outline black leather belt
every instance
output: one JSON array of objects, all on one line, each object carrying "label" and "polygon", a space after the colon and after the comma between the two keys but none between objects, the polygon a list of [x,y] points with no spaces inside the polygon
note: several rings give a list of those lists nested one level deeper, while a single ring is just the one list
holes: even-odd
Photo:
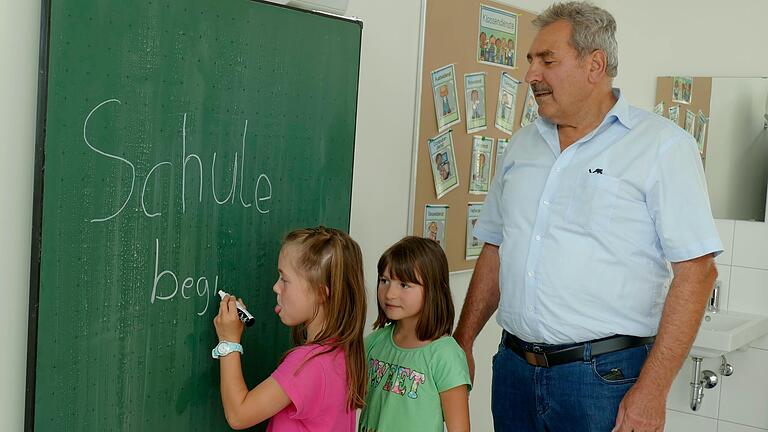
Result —
[{"label": "black leather belt", "polygon": [[[505,346],[531,365],[542,367],[550,367],[584,359],[585,345],[591,343],[591,356],[595,356],[608,353],[653,343],[656,336],[644,337],[617,335],[576,344],[558,345],[537,344],[525,342],[505,331],[503,331],[503,342]],[[532,351],[527,347],[532,347]]]}]

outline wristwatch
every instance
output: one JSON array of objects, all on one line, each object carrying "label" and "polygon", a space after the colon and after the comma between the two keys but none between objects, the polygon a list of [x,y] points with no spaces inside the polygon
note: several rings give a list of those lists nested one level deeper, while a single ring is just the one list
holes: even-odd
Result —
[{"label": "wristwatch", "polygon": [[243,352],[243,347],[238,343],[231,342],[227,341],[221,341],[212,349],[212,356],[214,359],[218,359],[231,353],[236,351],[242,354]]}]

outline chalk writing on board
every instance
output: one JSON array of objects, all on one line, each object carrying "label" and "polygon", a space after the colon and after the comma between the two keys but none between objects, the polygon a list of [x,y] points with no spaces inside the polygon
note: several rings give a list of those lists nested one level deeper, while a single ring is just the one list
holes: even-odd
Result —
[{"label": "chalk writing on board", "polygon": [[[218,291],[219,279],[219,275],[215,275],[213,291],[210,290],[208,278],[203,276],[196,279],[192,277],[185,278],[179,287],[179,278],[174,271],[168,270],[159,271],[160,243],[159,239],[155,240],[155,259],[153,285],[150,299],[150,303],[155,303],[155,300],[171,300],[180,292],[182,299],[191,299],[186,290],[195,286],[194,294],[195,292],[199,298],[205,298],[205,307],[196,315],[200,316],[204,315],[208,309],[210,297],[215,296]],[[173,289],[170,293],[163,295],[158,294],[158,283],[165,277],[172,279],[171,285]]]},{"label": "chalk writing on board", "polygon": [[[216,206],[235,204],[237,196],[240,207],[247,209],[252,207],[260,214],[270,213],[269,202],[272,198],[272,184],[267,174],[259,173],[252,194],[244,193],[247,168],[245,155],[248,126],[248,119],[244,123],[240,151],[234,153],[231,173],[232,177],[227,194],[220,196],[217,191],[216,172],[217,151],[212,152],[210,167],[210,194]],[[154,263],[151,286],[150,303],[158,301],[169,301],[180,296],[184,301],[195,298],[205,299],[204,305],[196,309],[199,317],[208,311],[211,297],[216,295],[219,289],[219,275],[209,276],[196,275],[183,278],[163,263],[161,270],[160,255],[161,242],[159,238],[155,238]],[[151,219],[162,216],[162,203],[148,203],[146,199],[147,187],[153,175],[172,175],[174,169],[181,168],[181,215],[186,213],[187,170],[198,174],[197,202],[202,204],[204,193],[204,169],[207,159],[195,153],[187,153],[187,113],[182,113],[181,139],[182,151],[181,160],[175,164],[169,160],[161,161],[153,165],[147,172],[140,190],[136,197],[142,213],[136,213]],[[130,187],[119,209],[107,216],[91,218],[89,222],[103,223],[114,219],[124,211],[133,197],[137,179],[137,165],[126,158],[118,156],[97,148],[88,136],[89,124],[99,118],[99,111],[109,104],[122,105],[119,99],[107,99],[95,106],[88,114],[83,123],[83,139],[88,148],[98,154],[131,168]]]},{"label": "chalk writing on board", "polygon": [[[261,214],[269,213],[269,202],[272,198],[272,182],[266,174],[260,173],[257,178],[255,187],[252,194],[253,202],[246,202],[244,195],[246,172],[245,154],[248,120],[245,120],[242,137],[242,146],[240,152],[234,152],[231,183],[229,187],[229,193],[225,196],[220,196],[217,191],[216,174],[216,163],[218,152],[213,152],[210,167],[210,193],[214,203],[219,205],[234,204],[237,195],[240,205],[244,208],[248,208],[254,205],[257,212]],[[96,147],[88,137],[88,127],[92,117],[106,105],[111,103],[122,104],[119,99],[107,99],[94,107],[88,114],[83,123],[83,139],[88,148],[100,155],[117,161],[130,167],[131,172],[130,183],[130,188],[120,208],[107,216],[91,218],[89,222],[106,222],[120,215],[133,197],[137,178],[137,172],[136,165],[126,158],[111,154]],[[196,165],[199,174],[198,189],[198,202],[202,203],[203,199],[204,159],[194,153],[187,153],[186,143],[187,133],[187,113],[183,113],[182,130],[182,154],[180,164],[182,173],[180,186],[181,190],[181,210],[182,214],[186,212],[187,197],[187,175],[188,165],[193,172]],[[162,212],[157,209],[149,209],[145,197],[147,186],[153,175],[159,175],[158,168],[167,166],[167,170],[175,170],[175,164],[170,161],[161,161],[149,169],[144,179],[140,194],[137,196],[143,215],[150,218],[161,216]]]}]

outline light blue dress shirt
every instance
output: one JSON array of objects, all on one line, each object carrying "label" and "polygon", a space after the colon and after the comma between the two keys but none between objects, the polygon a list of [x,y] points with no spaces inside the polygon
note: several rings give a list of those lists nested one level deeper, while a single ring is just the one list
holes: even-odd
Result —
[{"label": "light blue dress shirt", "polygon": [[555,344],[581,342],[617,334],[647,336],[656,335],[664,301],[665,289],[671,278],[670,262],[679,262],[722,251],[722,246],[712,218],[703,170],[696,143],[692,136],[665,118],[629,105],[618,90],[613,90],[618,100],[597,128],[561,152],[556,125],[542,118],[517,132],[511,139],[495,176],[473,235],[482,241],[499,246],[501,297],[496,319],[504,329],[526,341]]}]

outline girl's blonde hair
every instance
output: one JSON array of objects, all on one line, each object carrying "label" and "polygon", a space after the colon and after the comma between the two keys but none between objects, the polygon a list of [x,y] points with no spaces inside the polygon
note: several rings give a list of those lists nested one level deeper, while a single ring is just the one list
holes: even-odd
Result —
[{"label": "girl's blonde hair", "polygon": [[[367,385],[367,373],[364,349],[363,334],[366,316],[366,296],[364,282],[362,253],[358,245],[348,234],[336,229],[320,227],[296,230],[288,234],[283,243],[283,247],[290,246],[296,252],[294,265],[308,282],[318,297],[325,300],[325,321],[319,333],[312,342],[329,348],[314,355],[320,355],[331,351],[336,348],[342,349],[346,358],[348,389],[347,404],[350,410],[364,407]],[[303,323],[292,329],[293,340],[298,346],[307,342],[307,329]]]},{"label": "girl's blonde hair", "polygon": [[[411,236],[402,239],[386,250],[379,260],[377,266],[379,278],[388,270],[390,276],[406,283],[414,283],[424,287],[424,298],[423,307],[416,328],[418,339],[424,341],[437,339],[452,332],[455,312],[449,285],[449,275],[447,259],[440,245],[434,240]],[[378,307],[378,316],[373,326],[374,329],[382,328],[390,322],[380,304]]]}]

